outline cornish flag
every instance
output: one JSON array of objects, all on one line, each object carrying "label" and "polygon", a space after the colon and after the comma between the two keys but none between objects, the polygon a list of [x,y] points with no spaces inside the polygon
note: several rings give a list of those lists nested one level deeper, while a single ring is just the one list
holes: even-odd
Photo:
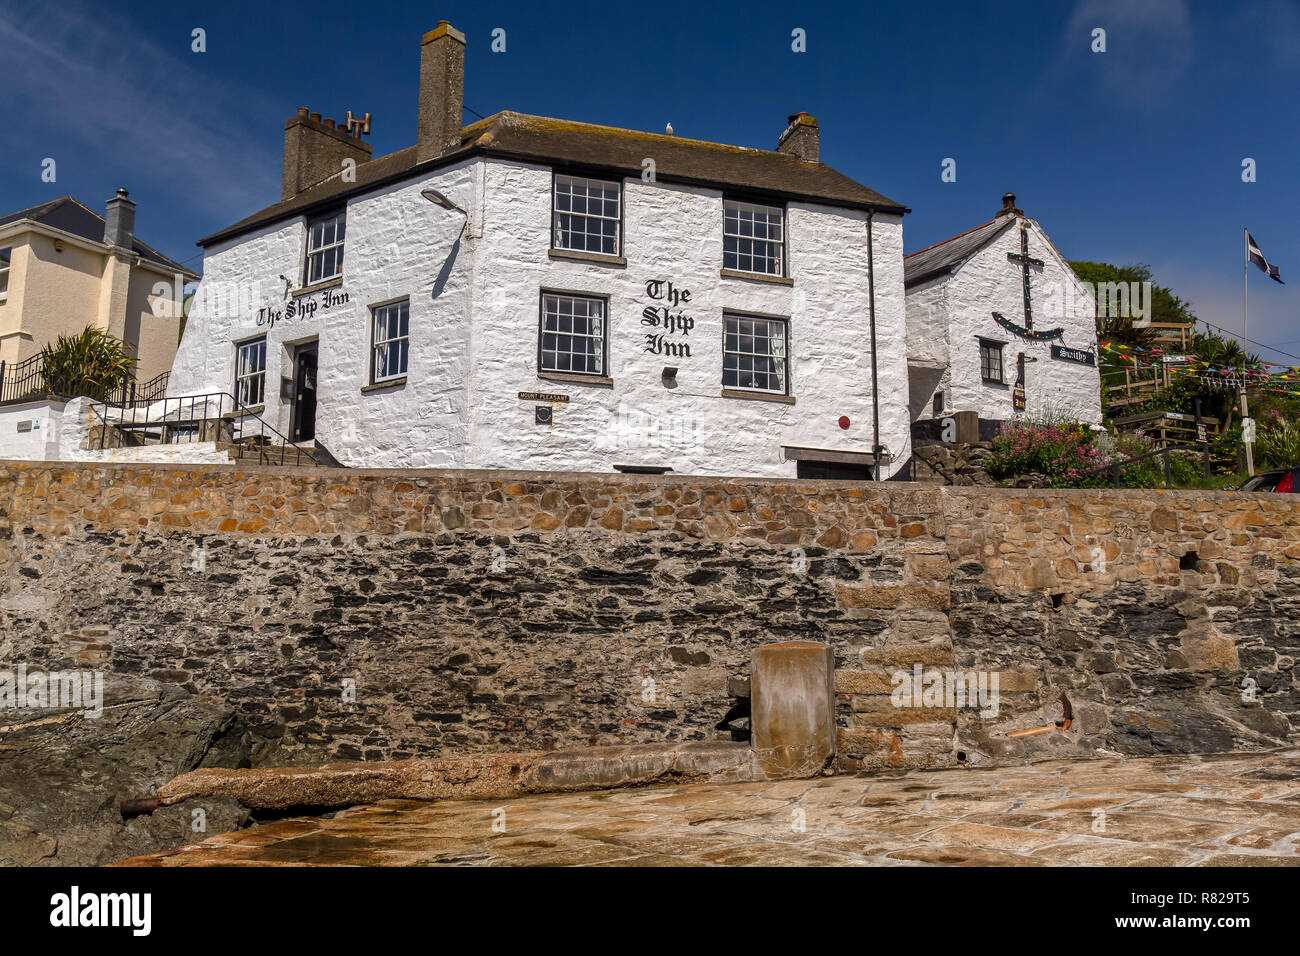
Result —
[{"label": "cornish flag", "polygon": [[1277,282],[1284,284],[1280,277],[1278,267],[1269,264],[1261,252],[1251,235],[1246,231],[1248,260]]}]

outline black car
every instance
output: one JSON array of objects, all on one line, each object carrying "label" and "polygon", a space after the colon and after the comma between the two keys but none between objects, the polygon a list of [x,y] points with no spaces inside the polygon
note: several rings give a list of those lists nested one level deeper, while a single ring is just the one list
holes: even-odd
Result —
[{"label": "black car", "polygon": [[1300,491],[1300,465],[1291,469],[1279,470],[1258,474],[1244,482],[1238,490],[1242,492],[1269,492],[1292,493]]}]

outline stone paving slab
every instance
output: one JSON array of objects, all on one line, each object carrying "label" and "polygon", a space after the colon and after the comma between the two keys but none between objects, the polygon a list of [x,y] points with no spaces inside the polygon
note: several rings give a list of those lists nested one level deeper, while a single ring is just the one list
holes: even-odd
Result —
[{"label": "stone paving slab", "polygon": [[381,801],[326,817],[287,819],[220,836],[170,852],[128,859],[125,866],[321,865],[326,866],[1074,866],[1300,866],[1300,747],[1266,753],[1046,762],[1027,767],[917,771],[745,784],[703,784],[529,796],[503,801]]}]

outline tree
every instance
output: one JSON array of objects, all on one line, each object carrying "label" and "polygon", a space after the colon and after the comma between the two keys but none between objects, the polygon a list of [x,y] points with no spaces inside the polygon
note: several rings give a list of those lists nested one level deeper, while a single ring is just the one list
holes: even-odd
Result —
[{"label": "tree", "polygon": [[1149,265],[1137,263],[1120,267],[1111,264],[1085,261],[1071,261],[1070,265],[1080,279],[1092,285],[1098,292],[1097,331],[1105,340],[1132,347],[1151,349],[1159,331],[1154,329],[1134,328],[1131,316],[1111,316],[1110,304],[1100,292],[1111,283],[1121,283],[1131,288],[1133,283],[1139,284],[1150,283],[1150,299],[1143,302],[1150,307],[1149,320],[1153,323],[1163,323],[1193,325],[1198,320],[1189,303],[1179,297],[1168,288],[1154,283]]}]

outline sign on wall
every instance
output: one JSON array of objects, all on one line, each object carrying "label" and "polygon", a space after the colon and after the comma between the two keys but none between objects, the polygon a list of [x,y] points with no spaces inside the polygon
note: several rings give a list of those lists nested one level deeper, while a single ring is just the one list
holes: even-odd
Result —
[{"label": "sign on wall", "polygon": [[1090,366],[1095,365],[1095,353],[1090,351],[1074,349],[1054,344],[1051,348],[1051,358],[1074,362]]},{"label": "sign on wall", "polygon": [[331,288],[312,295],[294,298],[281,308],[265,307],[258,310],[255,324],[259,327],[274,328],[277,322],[291,322],[301,319],[312,320],[318,312],[324,312],[345,304],[349,301],[348,294],[340,289]]},{"label": "sign on wall", "polygon": [[518,392],[518,400],[529,401],[563,403],[567,403],[571,400],[569,395],[560,393]]},{"label": "sign on wall", "polygon": [[1027,408],[1025,382],[1025,356],[1023,352],[1018,355],[1018,375],[1012,391],[1014,411],[1023,411]]},{"label": "sign on wall", "polygon": [[662,355],[680,358],[692,357],[690,344],[670,337],[675,335],[688,336],[695,323],[694,319],[678,307],[690,302],[691,294],[688,289],[677,288],[671,280],[649,280],[646,284],[646,296],[652,300],[660,301],[666,304],[644,307],[640,324],[659,331],[644,333],[644,350],[654,355]]}]

